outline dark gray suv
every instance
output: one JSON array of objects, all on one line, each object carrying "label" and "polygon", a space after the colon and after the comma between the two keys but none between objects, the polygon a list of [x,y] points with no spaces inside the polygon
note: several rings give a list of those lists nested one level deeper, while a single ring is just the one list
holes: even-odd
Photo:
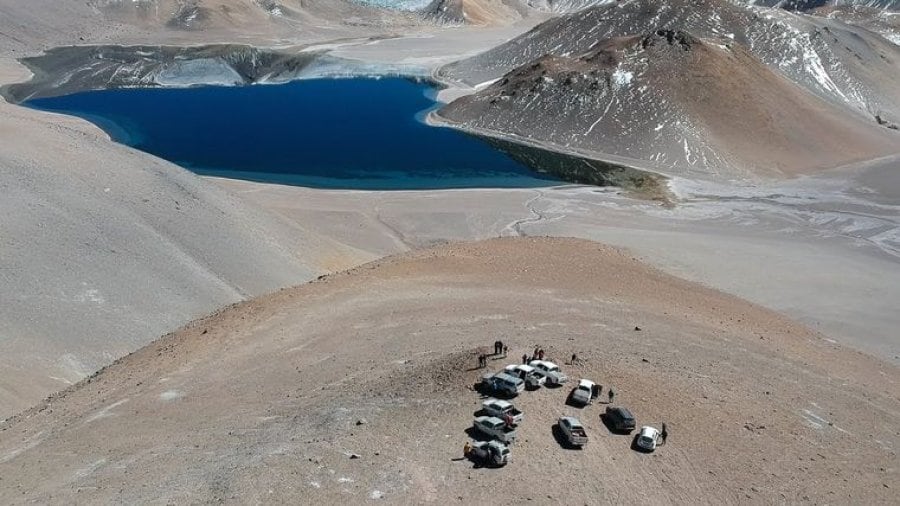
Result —
[{"label": "dark gray suv", "polygon": [[604,414],[602,415],[603,421],[611,431],[628,434],[632,432],[635,428],[636,424],[634,416],[625,407],[617,407],[607,406]]}]

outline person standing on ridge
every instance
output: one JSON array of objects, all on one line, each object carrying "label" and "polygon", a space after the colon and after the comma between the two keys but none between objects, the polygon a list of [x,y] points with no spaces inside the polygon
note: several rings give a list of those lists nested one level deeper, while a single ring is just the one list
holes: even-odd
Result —
[{"label": "person standing on ridge", "polygon": [[614,399],[615,393],[612,388],[609,388],[608,393],[608,404],[612,404]]}]

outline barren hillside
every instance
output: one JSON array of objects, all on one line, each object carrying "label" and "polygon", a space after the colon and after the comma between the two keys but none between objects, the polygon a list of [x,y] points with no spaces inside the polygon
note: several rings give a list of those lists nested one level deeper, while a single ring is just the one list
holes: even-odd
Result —
[{"label": "barren hillside", "polygon": [[370,35],[422,23],[422,17],[406,11],[381,9],[350,0],[164,0],[91,0],[84,2],[49,0],[0,0],[0,49],[32,52],[61,45],[156,42],[185,43],[201,41],[222,42],[308,40]]},{"label": "barren hillside", "polygon": [[521,36],[482,54],[444,67],[439,74],[445,78],[475,84],[496,79],[510,71],[546,55],[577,56],[594,49],[605,40],[654,32],[661,29],[687,31],[698,37],[742,45],[763,63],[820,97],[849,108],[875,122],[877,116],[887,123],[900,124],[900,55],[900,47],[872,32],[832,19],[775,9],[743,5],[725,0],[632,0],[597,6],[550,20]]},{"label": "barren hillside", "polygon": [[641,160],[669,174],[732,179],[764,175],[790,175],[894,153],[900,144],[900,136],[814,95],[764,65],[738,43],[699,39],[686,32],[661,30],[644,36],[623,37],[597,43],[591,51],[570,57],[546,56],[515,70],[479,93],[458,99],[439,111],[439,115],[462,127],[544,141],[562,146]]},{"label": "barren hillside", "polygon": [[[18,412],[165,332],[226,304],[310,279],[323,272],[345,268],[375,258],[370,252],[355,250],[248,205],[181,168],[116,144],[84,121],[17,108],[0,100],[0,128],[6,135],[0,151],[2,250],[0,297],[4,309],[0,318],[0,418]],[[42,57],[47,66],[32,65],[40,92],[56,93],[115,86],[212,83],[229,84],[290,79],[321,51],[302,52],[295,46],[321,42],[365,41],[438,25],[417,12],[382,8],[348,0],[288,0],[280,2],[247,0],[49,1],[0,0],[0,85],[26,81],[30,74],[14,60],[49,50]],[[6,95],[19,100],[32,96],[36,89]],[[148,44],[124,49],[113,44]],[[281,47],[277,49],[259,49],[252,44]]]},{"label": "barren hillside", "polygon": [[493,25],[509,23],[520,19],[528,14],[527,8],[517,2],[512,2],[501,0],[436,0],[422,11],[426,18],[446,23],[452,23],[482,25]]},{"label": "barren hillside", "polygon": [[[247,205],[223,190],[174,165],[111,142],[103,132],[82,120],[14,107],[0,100],[0,132],[6,140],[0,153],[0,252],[0,307],[0,418],[8,416],[79,380],[118,357],[151,341],[162,333],[227,304],[313,278],[320,273],[350,266],[372,258]],[[0,82],[5,77],[0,61]]]},{"label": "barren hillside", "polygon": [[[729,296],[664,275],[598,243],[564,239],[519,239],[455,245],[407,254],[223,310],[122,359],[93,378],[0,426],[0,501],[7,504],[30,502],[360,502],[378,497],[395,502],[485,502],[501,497],[512,503],[570,503],[717,504],[738,502],[890,504],[900,481],[896,467],[900,430],[897,368],[860,354],[846,351],[782,317]],[[526,412],[511,464],[501,470],[477,469],[460,454],[480,398],[471,386],[483,371],[476,369],[475,353],[499,338],[510,346],[510,357],[488,361],[492,371],[541,345],[574,379],[587,376],[616,391],[615,403],[630,407],[640,424],[668,423],[670,441],[650,456],[630,450],[631,438],[613,435],[598,421],[603,403],[580,409],[564,405],[568,388],[524,392],[514,401]],[[552,424],[563,413],[575,414],[585,423],[591,441],[583,451],[564,450],[554,438]],[[567,364],[570,354],[578,353],[579,365]]]}]

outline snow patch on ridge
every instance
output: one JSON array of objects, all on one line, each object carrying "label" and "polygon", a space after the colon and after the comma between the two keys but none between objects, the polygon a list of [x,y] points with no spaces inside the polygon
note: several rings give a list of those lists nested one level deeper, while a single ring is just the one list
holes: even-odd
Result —
[{"label": "snow patch on ridge", "polygon": [[632,82],[634,76],[633,72],[617,69],[612,73],[612,78],[613,82],[617,88],[624,87],[628,85]]},{"label": "snow patch on ridge", "polygon": [[222,85],[229,86],[244,84],[242,76],[229,65],[222,60],[211,58],[203,58],[193,60],[177,61],[161,70],[156,77],[156,81],[159,85],[166,86]]}]

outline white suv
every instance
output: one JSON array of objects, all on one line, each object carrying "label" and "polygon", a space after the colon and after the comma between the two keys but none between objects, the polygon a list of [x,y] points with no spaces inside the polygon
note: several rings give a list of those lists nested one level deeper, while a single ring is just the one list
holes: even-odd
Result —
[{"label": "white suv", "polygon": [[659,444],[660,434],[656,428],[649,426],[643,426],[640,431],[636,441],[636,445],[643,450],[653,452]]},{"label": "white suv", "polygon": [[547,384],[556,385],[560,385],[567,382],[568,380],[567,376],[563,373],[557,365],[548,361],[534,360],[529,363],[530,366],[534,367],[536,373],[545,377]]}]

